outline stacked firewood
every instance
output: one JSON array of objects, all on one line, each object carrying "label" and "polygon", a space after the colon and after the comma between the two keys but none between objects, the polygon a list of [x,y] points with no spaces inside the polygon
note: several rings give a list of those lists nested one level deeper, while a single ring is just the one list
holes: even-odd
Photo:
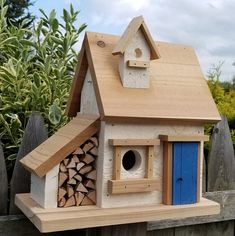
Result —
[{"label": "stacked firewood", "polygon": [[86,142],[75,150],[67,157],[60,163],[58,182],[59,180],[58,201],[58,206],[61,207],[92,205],[96,204],[96,189],[95,185],[96,179],[96,170],[95,161],[97,157],[98,151],[98,141],[96,137],[92,137]]}]

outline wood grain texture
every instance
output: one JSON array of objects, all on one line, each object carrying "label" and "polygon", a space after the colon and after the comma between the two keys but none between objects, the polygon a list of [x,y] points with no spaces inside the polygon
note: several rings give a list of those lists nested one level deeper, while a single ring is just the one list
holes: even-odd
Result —
[{"label": "wood grain texture", "polygon": [[61,232],[47,233],[40,233],[36,227],[26,218],[22,215],[11,215],[9,216],[0,216],[0,235],[3,236],[55,236],[68,236],[66,235],[73,236],[96,236],[95,232],[96,233],[97,229],[91,229],[85,230],[87,229],[77,230],[73,230]]},{"label": "wood grain texture", "polygon": [[159,139],[162,141],[173,142],[196,142],[205,141],[209,141],[209,136],[207,135],[190,136],[176,135],[177,136],[170,135],[159,135]]},{"label": "wood grain texture", "polygon": [[153,167],[154,161],[154,146],[148,146],[147,149],[146,165],[146,172],[145,177],[149,179],[153,178],[153,174],[154,166]]},{"label": "wood grain texture", "polygon": [[44,122],[42,116],[36,113],[31,115],[28,121],[23,137],[22,142],[19,149],[16,160],[10,185],[10,208],[9,210],[10,214],[16,214],[20,213],[20,210],[15,206],[14,202],[15,194],[29,192],[30,190],[30,173],[26,170],[23,167],[20,163],[20,162],[25,155],[27,155],[44,141],[47,139],[47,132],[44,126]]},{"label": "wood grain texture", "polygon": [[75,150],[78,146],[82,144],[87,140],[99,130],[99,124],[98,117],[90,116],[84,116],[80,115],[82,116],[78,116],[69,122],[68,124],[61,128],[53,135],[43,143],[23,158],[21,162],[29,171],[34,173],[40,177],[44,176],[48,171],[58,164],[67,156]]},{"label": "wood grain texture", "polygon": [[[150,89],[132,89],[124,88],[120,81],[118,70],[118,58],[110,56],[111,51],[118,39],[116,36],[93,33],[87,33],[86,35],[89,48],[89,57],[94,69],[92,77],[94,82],[95,88],[99,94],[97,100],[101,102],[105,118],[116,117],[123,117],[149,119],[161,119],[159,118],[169,119],[200,120],[205,122],[212,121],[219,121],[220,117],[200,68],[197,58],[193,49],[187,46],[157,42],[156,45],[161,55],[160,59],[151,62],[150,69]],[[97,46],[99,39],[106,43],[106,46],[102,48]]]},{"label": "wood grain texture", "polygon": [[214,127],[212,136],[211,141],[211,147],[208,160],[208,191],[219,191],[226,190],[235,189],[235,162],[233,145],[231,137],[227,119],[222,115],[222,120]]},{"label": "wood grain texture", "polygon": [[70,117],[75,117],[80,109],[81,93],[83,85],[86,75],[88,67],[87,57],[86,55],[84,43],[83,44],[81,50],[79,54],[78,64],[77,65],[74,78],[73,81],[72,86],[70,90],[69,96],[66,108],[66,114]]},{"label": "wood grain texture", "polygon": [[223,236],[234,236],[234,222],[218,222],[220,223],[203,225],[198,225],[182,227],[175,228],[175,236]]},{"label": "wood grain texture", "polygon": [[0,215],[5,215],[7,214],[8,202],[8,185],[7,172],[6,167],[5,160],[1,143],[0,141],[0,187]]},{"label": "wood grain texture", "polygon": [[219,204],[205,199],[203,198],[200,202],[193,205],[170,206],[159,204],[134,207],[113,208],[107,209],[103,209],[96,206],[72,207],[68,209],[64,208],[48,209],[43,209],[32,200],[29,196],[29,194],[18,194],[15,201],[17,205],[32,222],[41,232],[46,232],[61,231],[65,230],[83,228],[103,226],[132,223],[144,222],[162,219],[173,219],[197,216],[217,214],[219,213]]},{"label": "wood grain texture", "polygon": [[145,223],[130,224],[118,225],[102,227],[100,230],[100,232],[101,236],[139,236],[146,236],[147,234],[147,223],[143,222]]},{"label": "wood grain texture", "polygon": [[234,220],[235,218],[235,190],[229,190],[227,191],[207,192],[202,196],[207,198],[220,204],[220,214],[208,216],[191,217],[183,219],[166,220],[162,220],[151,222],[148,223],[148,230],[152,230],[168,228],[175,227],[191,225],[210,223],[224,221]]},{"label": "wood grain texture", "polygon": [[121,147],[117,146],[115,148],[114,146],[113,166],[113,178],[114,180],[118,180],[120,179],[121,171]]},{"label": "wood grain texture", "polygon": [[123,194],[130,193],[149,192],[159,190],[160,186],[160,184],[158,180],[154,179],[128,179],[126,180],[109,180],[108,183],[108,192],[111,194]]},{"label": "wood grain texture", "polygon": [[[129,119],[132,123],[135,119],[148,121],[155,120],[180,120],[205,123],[210,122],[214,123],[220,120],[219,114],[201,70],[198,60],[194,51],[191,47],[183,45],[172,44],[161,42],[155,42],[157,48],[161,57],[159,60],[151,61],[150,70],[150,89],[133,89],[123,88],[119,77],[118,68],[118,58],[111,55],[112,50],[118,41],[119,37],[111,35],[95,33],[86,33],[85,42],[87,58],[93,81],[98,105],[101,116],[104,120],[121,119]],[[97,47],[97,41],[103,41],[106,47]],[[79,107],[78,103],[75,107]]]},{"label": "wood grain texture", "polygon": [[160,140],[158,139],[109,139],[109,144],[113,146],[147,146],[160,145]]},{"label": "wood grain texture", "polygon": [[144,20],[143,16],[140,16],[133,18],[132,21],[131,21],[125,31],[116,45],[112,52],[113,55],[123,54],[124,53],[127,46],[131,41],[131,40],[139,29],[141,29],[150,48],[151,54],[151,59],[158,59],[160,56],[153,39],[145,23],[144,24]]},{"label": "wood grain texture", "polygon": [[163,142],[163,204],[170,205],[172,204],[172,143]]},{"label": "wood grain texture", "polygon": [[142,68],[146,68],[150,67],[150,63],[147,61],[141,61],[133,60],[129,60],[128,62],[128,66],[131,67]]}]

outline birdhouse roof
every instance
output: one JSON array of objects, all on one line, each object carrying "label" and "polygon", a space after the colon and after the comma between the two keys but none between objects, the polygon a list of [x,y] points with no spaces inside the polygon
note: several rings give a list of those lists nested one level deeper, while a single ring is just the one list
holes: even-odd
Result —
[{"label": "birdhouse roof", "polygon": [[80,115],[73,119],[68,124],[61,128],[53,135],[28,154],[20,161],[26,169],[40,177],[42,177],[55,166],[57,165],[77,148],[93,135],[98,132],[99,126],[98,117]]},{"label": "birdhouse roof", "polygon": [[144,21],[144,17],[140,16],[132,19],[125,31],[118,41],[112,52],[113,55],[123,54],[124,53],[126,48],[139,29],[141,30],[147,42],[150,49],[150,56],[151,60],[156,59],[158,59],[160,56],[158,52],[157,48],[151,35]]},{"label": "birdhouse roof", "polygon": [[213,123],[220,120],[220,116],[200,67],[197,57],[193,48],[189,46],[163,42],[155,42],[155,46],[162,58],[150,62],[150,87],[146,89],[130,88],[123,87],[120,79],[118,70],[119,58],[112,55],[113,48],[119,43],[120,37],[106,34],[92,33],[86,33],[82,48],[80,53],[80,57],[72,87],[67,107],[67,114],[70,116],[76,116],[80,108],[80,102],[81,92],[88,67],[90,69],[99,110],[102,119],[109,121],[120,121],[129,122],[140,121],[149,122],[178,120],[183,121],[194,121],[204,123]]}]

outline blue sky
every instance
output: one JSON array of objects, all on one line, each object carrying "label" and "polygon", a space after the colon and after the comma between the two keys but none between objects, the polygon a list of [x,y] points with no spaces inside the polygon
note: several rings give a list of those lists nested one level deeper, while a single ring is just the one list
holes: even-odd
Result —
[{"label": "blue sky", "polygon": [[[35,0],[35,5],[29,10],[38,16],[40,16],[39,8],[43,8],[45,12],[49,13],[52,9],[56,9],[58,16],[62,15],[63,7],[68,9],[71,2],[75,9],[80,9],[81,13],[79,15],[77,25],[84,23],[88,23],[87,31],[93,31],[121,35],[128,23],[134,16],[143,15],[152,35],[155,40],[171,42],[184,44],[188,44],[194,47],[197,53],[201,65],[205,75],[212,65],[224,60],[222,71],[222,80],[230,80],[235,73],[235,66],[232,65],[235,60],[235,32],[234,28],[235,16],[235,0],[179,0],[175,1],[169,0],[85,0]],[[80,38],[80,44],[83,37],[83,33]]]}]

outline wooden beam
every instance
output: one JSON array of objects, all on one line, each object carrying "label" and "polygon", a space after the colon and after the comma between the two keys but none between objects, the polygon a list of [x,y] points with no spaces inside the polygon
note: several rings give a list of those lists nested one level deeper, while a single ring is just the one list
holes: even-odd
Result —
[{"label": "wooden beam", "polygon": [[146,152],[147,150],[146,165],[146,172],[145,177],[148,178],[148,179],[153,177],[153,171],[154,155],[154,146],[148,146]]},{"label": "wooden beam", "polygon": [[84,42],[83,41],[82,47],[79,54],[78,65],[77,63],[75,74],[72,85],[70,91],[68,100],[65,113],[70,117],[74,117],[76,116],[78,111],[80,111],[81,92],[86,75],[88,67],[87,57],[86,55]]},{"label": "wooden beam", "polygon": [[142,179],[138,179],[118,180],[109,180],[108,183],[108,191],[110,194],[114,194],[131,193],[146,192],[155,191],[160,189],[160,184],[158,180],[154,179],[149,179],[146,178]]},{"label": "wooden beam", "polygon": [[207,135],[200,135],[196,136],[198,135],[193,136],[179,135],[159,135],[159,139],[162,141],[173,142],[196,142],[205,141],[209,141],[209,136]]},{"label": "wooden beam", "polygon": [[87,206],[64,208],[44,209],[41,207],[34,201],[30,198],[30,194],[17,194],[15,200],[16,204],[23,212],[41,232],[48,232],[61,231],[94,227],[142,222],[171,219],[174,220],[189,217],[211,215],[219,213],[220,207],[218,203],[202,198],[200,203],[185,205],[169,206],[161,204],[149,205],[144,205],[133,207],[107,208],[100,208],[94,205],[92,206]]},{"label": "wooden beam", "polygon": [[121,169],[121,147],[117,146],[115,147],[114,148],[114,152],[113,167],[113,178],[114,180],[118,180],[120,179]]},{"label": "wooden beam", "polygon": [[148,61],[144,61],[132,60],[128,60],[128,61],[127,63],[129,67],[145,68],[151,67],[150,66],[150,62]]},{"label": "wooden beam", "polygon": [[201,175],[201,144],[199,141],[198,146],[198,156],[197,171],[197,202],[200,202],[201,186],[201,177],[200,179]]},{"label": "wooden beam", "polygon": [[160,140],[158,139],[109,139],[109,144],[113,146],[149,146],[160,145]]},{"label": "wooden beam", "polygon": [[170,205],[172,204],[172,143],[170,143],[164,142],[163,145],[163,204]]}]

